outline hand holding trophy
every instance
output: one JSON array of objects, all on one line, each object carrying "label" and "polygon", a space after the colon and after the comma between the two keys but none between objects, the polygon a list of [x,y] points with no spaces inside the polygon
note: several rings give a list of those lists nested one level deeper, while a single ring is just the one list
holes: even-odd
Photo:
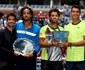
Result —
[{"label": "hand holding trophy", "polygon": [[68,40],[69,31],[54,31],[53,34],[53,39],[57,41],[59,44],[64,45],[62,44]]},{"label": "hand holding trophy", "polygon": [[17,38],[13,44],[13,47],[14,51],[18,52],[20,55],[24,55],[29,53],[33,53],[35,49],[35,47],[33,41],[30,40],[25,38],[18,38],[18,40]]}]

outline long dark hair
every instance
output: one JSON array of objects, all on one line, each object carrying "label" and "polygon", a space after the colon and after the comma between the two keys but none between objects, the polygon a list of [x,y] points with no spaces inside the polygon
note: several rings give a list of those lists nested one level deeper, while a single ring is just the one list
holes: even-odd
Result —
[{"label": "long dark hair", "polygon": [[[31,16],[32,14],[31,21],[32,23],[33,14],[33,10],[27,6],[24,6],[20,11],[20,17],[22,17],[23,13],[23,12],[25,9],[29,9],[30,11]],[[23,18],[22,19],[23,21]]]}]

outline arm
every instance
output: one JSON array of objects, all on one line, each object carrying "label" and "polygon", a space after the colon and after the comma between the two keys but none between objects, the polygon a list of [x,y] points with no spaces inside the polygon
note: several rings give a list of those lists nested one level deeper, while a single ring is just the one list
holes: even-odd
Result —
[{"label": "arm", "polygon": [[76,42],[71,42],[71,46],[85,46],[85,36],[84,36],[82,41]]},{"label": "arm", "polygon": [[5,55],[11,55],[15,52],[13,50],[5,48],[8,46],[5,46],[4,39],[5,41],[4,37],[5,39],[4,35],[5,37],[4,32],[3,30],[0,30],[0,51]]},{"label": "arm", "polygon": [[[53,40],[49,39],[51,40],[46,39],[46,32],[45,34],[46,30],[43,28],[41,28],[40,33],[40,42],[39,43],[42,48],[50,47],[53,46],[57,46],[57,41]],[[52,37],[51,35],[50,39]]]},{"label": "arm", "polygon": [[43,38],[42,40],[41,38],[39,43],[42,48],[44,48],[48,47],[53,46],[52,42],[50,43],[44,42]]},{"label": "arm", "polygon": [[43,38],[44,39],[40,38],[40,42],[39,43],[42,48],[52,47],[53,46],[58,46],[59,43],[55,40],[52,40],[52,41],[48,43],[49,42],[44,42],[45,39]]},{"label": "arm", "polygon": [[84,36],[82,41],[76,42],[64,42],[63,44],[59,44],[58,46],[63,47],[68,47],[75,46],[76,47],[85,46],[85,36]]},{"label": "arm", "polygon": [[37,54],[40,50],[41,49],[39,43],[40,39],[39,41],[39,36],[40,28],[35,38],[35,51]]}]

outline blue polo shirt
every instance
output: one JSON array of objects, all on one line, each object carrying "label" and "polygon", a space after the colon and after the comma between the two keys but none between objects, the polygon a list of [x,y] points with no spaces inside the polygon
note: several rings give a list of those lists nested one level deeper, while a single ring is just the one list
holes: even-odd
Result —
[{"label": "blue polo shirt", "polygon": [[15,26],[17,34],[17,38],[25,38],[29,39],[33,41],[35,45],[35,49],[36,53],[38,53],[40,49],[39,42],[39,37],[40,27],[37,25],[33,23],[32,22],[32,27],[27,29],[26,29],[23,22],[17,22]]}]

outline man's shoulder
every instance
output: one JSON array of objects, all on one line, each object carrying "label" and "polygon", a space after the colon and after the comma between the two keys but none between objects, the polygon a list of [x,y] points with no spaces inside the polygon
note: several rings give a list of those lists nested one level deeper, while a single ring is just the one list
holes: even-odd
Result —
[{"label": "man's shoulder", "polygon": [[43,25],[45,26],[41,27],[40,32],[45,32],[48,27],[50,29],[48,25]]},{"label": "man's shoulder", "polygon": [[17,25],[19,25],[23,23],[24,22],[16,22]]},{"label": "man's shoulder", "polygon": [[25,28],[23,26],[23,22],[16,22],[15,26],[14,27],[15,29],[19,29],[20,27],[20,29]]},{"label": "man's shoulder", "polygon": [[63,30],[63,27],[59,26],[58,26],[60,30]]},{"label": "man's shoulder", "polygon": [[23,20],[19,20],[18,22],[23,22]]},{"label": "man's shoulder", "polygon": [[65,25],[64,29],[66,27],[68,27],[72,25],[71,21],[69,24]]},{"label": "man's shoulder", "polygon": [[15,27],[18,26],[22,26],[23,24],[23,22],[16,22]]},{"label": "man's shoulder", "polygon": [[85,20],[81,20],[80,24],[81,23],[84,23],[85,25]]},{"label": "man's shoulder", "polygon": [[6,29],[2,30],[0,30],[0,35],[4,34],[5,31],[6,33]]},{"label": "man's shoulder", "polygon": [[48,23],[47,25],[45,25],[41,28],[48,28],[49,27]]},{"label": "man's shoulder", "polygon": [[6,30],[0,30],[0,33],[2,33]]},{"label": "man's shoulder", "polygon": [[45,29],[44,30],[48,28],[51,28],[47,25],[43,25],[45,26],[41,27],[41,29]]},{"label": "man's shoulder", "polygon": [[33,28],[41,29],[39,28],[42,28],[38,25],[34,23],[33,24]]},{"label": "man's shoulder", "polygon": [[85,29],[85,20],[81,20],[80,25],[80,27],[84,27]]}]

